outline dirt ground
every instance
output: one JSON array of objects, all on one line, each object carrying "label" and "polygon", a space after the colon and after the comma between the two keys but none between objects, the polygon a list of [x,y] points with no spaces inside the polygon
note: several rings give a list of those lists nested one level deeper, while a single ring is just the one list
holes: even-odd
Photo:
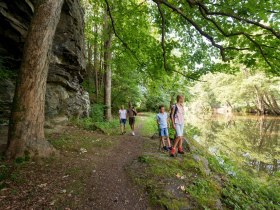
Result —
[{"label": "dirt ground", "polygon": [[58,139],[62,138],[66,141],[73,139],[79,142],[79,138],[94,142],[101,142],[91,145],[87,145],[87,149],[83,148],[78,145],[67,147],[62,146],[61,155],[46,160],[30,161],[17,164],[5,163],[6,170],[9,174],[9,179],[2,181],[1,185],[4,186],[0,191],[0,203],[1,209],[69,209],[126,210],[135,210],[154,209],[149,207],[146,193],[136,185],[134,184],[126,171],[126,167],[142,153],[143,147],[143,137],[137,135],[138,131],[136,129],[136,137],[129,134],[124,135],[110,136],[94,132],[88,131],[72,126],[66,126],[58,132],[55,132],[50,135],[50,139]]}]

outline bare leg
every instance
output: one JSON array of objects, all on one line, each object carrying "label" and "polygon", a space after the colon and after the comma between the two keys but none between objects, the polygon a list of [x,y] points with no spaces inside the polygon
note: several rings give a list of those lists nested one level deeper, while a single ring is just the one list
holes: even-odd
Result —
[{"label": "bare leg", "polygon": [[161,151],[162,141],[161,137],[159,140],[159,151]]},{"label": "bare leg", "polygon": [[162,145],[165,146],[165,144],[164,137],[161,137]]},{"label": "bare leg", "polygon": [[181,138],[182,137],[176,137],[173,147],[176,148]]},{"label": "bare leg", "polygon": [[183,137],[180,138],[179,147],[182,148],[183,144]]},{"label": "bare leg", "polygon": [[170,138],[168,136],[167,139],[168,147],[171,147]]},{"label": "bare leg", "polygon": [[123,127],[121,122],[120,125],[121,133],[123,133]]}]

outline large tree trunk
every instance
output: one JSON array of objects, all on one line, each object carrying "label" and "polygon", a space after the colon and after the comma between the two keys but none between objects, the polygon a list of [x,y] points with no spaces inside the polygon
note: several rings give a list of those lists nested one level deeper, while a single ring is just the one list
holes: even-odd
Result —
[{"label": "large tree trunk", "polygon": [[56,28],[60,18],[61,10],[63,4],[63,0],[41,0],[39,4],[36,7],[34,15],[32,19],[26,39],[21,67],[19,72],[10,124],[9,130],[8,147],[6,152],[7,158],[17,158],[25,155],[45,157],[50,155],[55,151],[45,139],[44,128],[45,116],[44,118],[45,98],[46,84],[49,64],[48,57],[53,40]]},{"label": "large tree trunk", "polygon": [[111,120],[112,117],[111,112],[111,88],[112,76],[111,65],[110,65],[112,58],[112,51],[111,49],[113,34],[112,28],[110,26],[108,22],[108,16],[106,12],[105,17],[105,28],[104,26],[105,31],[104,54],[104,103],[105,107],[104,112],[104,118],[107,120]]}]

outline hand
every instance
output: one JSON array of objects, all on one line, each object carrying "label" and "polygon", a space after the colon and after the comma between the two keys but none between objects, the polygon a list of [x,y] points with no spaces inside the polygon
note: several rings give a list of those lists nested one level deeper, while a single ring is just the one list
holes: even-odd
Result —
[{"label": "hand", "polygon": [[173,127],[176,131],[176,127],[173,123]]}]

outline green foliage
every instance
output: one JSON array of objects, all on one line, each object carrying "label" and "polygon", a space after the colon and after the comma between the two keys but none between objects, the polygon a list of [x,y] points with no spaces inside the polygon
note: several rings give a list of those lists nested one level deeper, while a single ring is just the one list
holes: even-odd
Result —
[{"label": "green foliage", "polygon": [[200,78],[203,81],[195,82],[194,85],[190,88],[191,100],[189,106],[193,112],[210,112],[214,108],[218,108],[223,106],[227,106],[233,109],[233,111],[257,112],[258,99],[264,100],[266,112],[274,115],[278,107],[271,104],[271,100],[275,99],[276,104],[280,102],[280,96],[279,92],[280,84],[280,77],[275,77],[271,78],[263,73],[258,72],[254,73],[246,72],[244,73],[236,73],[235,75],[222,73],[216,73],[214,74],[210,73],[205,75]]},{"label": "green foliage", "polygon": [[96,122],[100,122],[104,121],[103,115],[104,111],[104,105],[100,104],[93,104],[91,105],[90,114],[90,119],[91,117],[93,121]]}]

